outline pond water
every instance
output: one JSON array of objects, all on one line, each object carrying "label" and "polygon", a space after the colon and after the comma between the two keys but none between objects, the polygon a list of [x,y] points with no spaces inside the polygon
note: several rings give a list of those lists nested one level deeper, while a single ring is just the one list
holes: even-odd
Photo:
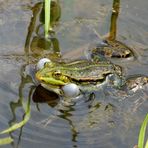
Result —
[{"label": "pond water", "polygon": [[[108,90],[101,89],[91,93],[87,93],[73,104],[69,105],[62,103],[56,95],[50,93],[35,85],[30,77],[26,75],[29,70],[29,65],[35,64],[40,58],[45,57],[53,59],[59,58],[59,53],[65,58],[76,59],[85,58],[84,50],[88,48],[89,44],[93,43],[97,38],[96,31],[101,37],[105,36],[109,33],[111,20],[112,8],[112,1],[108,0],[60,0],[62,14],[60,20],[55,28],[55,34],[51,39],[52,43],[51,50],[44,50],[46,46],[44,43],[43,30],[40,26],[39,16],[40,10],[40,0],[0,0],[0,74],[0,103],[0,131],[4,130],[14,123],[22,121],[24,111],[21,103],[22,99],[26,102],[31,98],[30,107],[31,105],[31,116],[28,122],[20,129],[8,134],[0,136],[2,138],[9,135],[14,139],[13,143],[3,146],[10,148],[31,148],[33,147],[38,148],[42,147],[47,148],[92,148],[128,148],[132,148],[137,142],[140,126],[148,110],[148,86],[141,89],[130,95],[123,94],[124,92],[115,90],[111,88]],[[137,58],[133,61],[123,61],[118,63],[125,69],[127,75],[148,75],[148,10],[148,0],[125,0],[120,2],[120,11],[117,22],[117,32],[116,39],[124,43],[128,46],[132,48]],[[48,100],[41,100],[50,97]]]}]

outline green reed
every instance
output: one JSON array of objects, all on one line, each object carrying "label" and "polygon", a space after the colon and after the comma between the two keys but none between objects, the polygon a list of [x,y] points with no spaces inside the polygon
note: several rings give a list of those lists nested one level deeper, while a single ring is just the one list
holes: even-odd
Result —
[{"label": "green reed", "polygon": [[51,26],[50,25],[50,21],[51,17],[50,19],[51,5],[51,0],[45,0],[45,6],[44,4],[45,10],[45,38],[48,38],[48,32]]},{"label": "green reed", "polygon": [[[22,121],[14,124],[5,130],[1,131],[0,134],[7,134],[12,132],[22,127],[27,123],[30,118],[31,111],[30,110],[30,98],[26,104],[23,100],[22,104],[23,108],[25,113],[24,112],[24,117]],[[13,139],[9,136],[5,138],[0,138],[0,145],[3,145],[8,144],[13,142]]]},{"label": "green reed", "polygon": [[[141,126],[139,134],[138,144],[138,148],[144,148],[144,144],[145,136],[146,128],[148,124],[148,114],[147,114]],[[148,148],[148,138],[145,145],[145,148]]]}]

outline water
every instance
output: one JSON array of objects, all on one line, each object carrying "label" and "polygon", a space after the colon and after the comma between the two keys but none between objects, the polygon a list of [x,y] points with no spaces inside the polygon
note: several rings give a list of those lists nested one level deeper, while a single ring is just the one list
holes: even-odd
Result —
[{"label": "water", "polygon": [[[66,0],[61,0],[62,15],[60,21],[56,27],[56,34],[52,39],[52,45],[54,50],[44,50],[43,46],[36,43],[44,42],[42,27],[40,29],[38,34],[34,31],[29,39],[28,28],[31,20],[33,8],[38,6],[40,1],[34,0],[0,0],[0,66],[1,64],[0,73],[0,92],[1,96],[0,103],[0,131],[7,128],[13,123],[21,121],[24,113],[21,103],[21,95],[25,103],[29,98],[29,93],[32,93],[31,98],[35,99],[35,93],[38,92],[36,101],[31,99],[31,118],[23,128],[17,130],[10,135],[14,138],[14,143],[4,146],[10,148],[23,147],[21,148],[42,147],[47,148],[51,147],[58,148],[84,148],[82,147],[104,148],[108,147],[117,148],[133,147],[137,142],[139,129],[142,121],[147,113],[148,99],[147,93],[148,89],[147,87],[138,91],[131,95],[128,95],[123,91],[116,90],[111,88],[106,90],[101,89],[93,93],[89,93],[84,96],[73,104],[63,104],[56,95],[36,88],[30,77],[26,75],[26,66],[36,63],[40,57],[49,57],[53,59],[58,57],[57,51],[61,51],[63,57],[69,58],[74,57],[76,58],[85,57],[83,51],[89,46],[87,45],[97,39],[94,30],[101,36],[106,36],[109,31],[112,3],[112,1],[94,0],[71,0],[70,2]],[[125,61],[120,63],[128,75],[141,74],[147,75],[148,71],[148,30],[147,26],[148,22],[147,0],[137,1],[139,0],[126,0],[120,2],[120,12],[118,17],[117,34],[117,39],[132,48],[137,57],[136,61]],[[36,16],[36,27],[40,24],[38,13]],[[1,135],[1,137],[9,136],[7,135]],[[57,45],[55,49],[53,45]]]}]

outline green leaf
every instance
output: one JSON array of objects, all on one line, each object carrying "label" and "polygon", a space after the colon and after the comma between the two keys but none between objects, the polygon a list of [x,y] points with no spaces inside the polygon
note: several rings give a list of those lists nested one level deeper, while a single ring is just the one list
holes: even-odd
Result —
[{"label": "green leaf", "polygon": [[[144,141],[146,129],[148,122],[148,114],[147,114],[141,126],[141,127],[139,135],[138,144],[138,148],[144,148]],[[147,141],[146,145],[148,145],[147,143],[148,143]],[[148,146],[146,147],[147,148]]]},{"label": "green leaf", "polygon": [[9,143],[13,142],[13,139],[11,137],[7,137],[5,138],[1,138],[0,141],[0,145],[11,144]]},{"label": "green leaf", "polygon": [[146,142],[145,148],[148,148],[148,139]]}]

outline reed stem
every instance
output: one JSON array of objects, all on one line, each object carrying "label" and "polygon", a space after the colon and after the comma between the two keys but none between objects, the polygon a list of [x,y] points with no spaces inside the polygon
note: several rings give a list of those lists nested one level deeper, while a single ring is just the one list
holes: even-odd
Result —
[{"label": "reed stem", "polygon": [[45,6],[44,4],[45,10],[45,38],[48,38],[48,32],[50,28],[50,15],[51,9],[50,11],[51,5],[51,0],[45,0]]}]

